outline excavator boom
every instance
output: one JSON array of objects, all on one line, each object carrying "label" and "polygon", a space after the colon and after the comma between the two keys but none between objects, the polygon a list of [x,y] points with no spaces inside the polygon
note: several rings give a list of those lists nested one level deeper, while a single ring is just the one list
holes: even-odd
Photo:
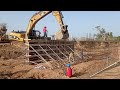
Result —
[{"label": "excavator boom", "polygon": [[[53,14],[56,18],[57,21],[60,26],[61,30],[60,28],[60,32],[59,30],[55,35],[55,38],[60,40],[61,39],[68,39],[69,35],[67,28],[69,26],[65,25],[64,26],[63,20],[63,16],[61,11],[40,11],[36,13],[31,17],[31,18],[28,24],[28,26],[25,33],[23,33],[25,34],[21,36],[21,33],[17,34],[19,33],[15,33],[13,32],[9,35],[17,37],[13,39],[19,41],[25,41],[29,39],[29,36],[30,38],[33,32],[33,29],[38,21],[45,17],[46,16],[51,13],[53,13]],[[24,35],[24,39],[23,37]]]},{"label": "excavator boom", "polygon": [[32,34],[32,31],[38,21],[40,20],[50,13],[53,12],[53,14],[56,18],[56,19],[59,24],[61,28],[61,29],[58,34],[56,34],[56,39],[58,39],[57,37],[59,37],[59,39],[66,39],[69,37],[68,30],[67,29],[67,25],[64,25],[63,21],[62,17],[63,19],[63,16],[61,12],[59,11],[39,11],[39,12],[33,15],[29,22],[26,32],[26,39],[28,37],[31,32]]},{"label": "excavator boom", "polygon": [[50,13],[52,12],[50,11],[39,11],[39,12],[34,14],[30,20],[27,28],[26,32],[27,36],[30,32],[31,33],[37,22],[43,18]]}]

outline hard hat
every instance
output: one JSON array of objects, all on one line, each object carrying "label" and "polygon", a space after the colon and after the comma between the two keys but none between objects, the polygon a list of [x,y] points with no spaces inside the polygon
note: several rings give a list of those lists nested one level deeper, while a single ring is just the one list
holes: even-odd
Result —
[{"label": "hard hat", "polygon": [[72,65],[70,64],[65,65],[68,67],[69,67]]}]

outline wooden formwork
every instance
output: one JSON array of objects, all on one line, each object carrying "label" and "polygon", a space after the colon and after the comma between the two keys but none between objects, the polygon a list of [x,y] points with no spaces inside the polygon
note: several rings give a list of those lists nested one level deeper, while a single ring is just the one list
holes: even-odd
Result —
[{"label": "wooden formwork", "polygon": [[[62,59],[67,58],[64,56],[68,56],[71,51],[72,53],[71,49],[74,50],[74,42],[72,41],[55,40],[30,40],[29,43],[29,47],[30,45],[29,50],[29,61],[36,61],[41,62],[42,60],[42,58],[39,58],[39,56],[40,55],[46,60],[50,60],[51,58],[49,57],[51,57],[55,60],[59,60],[58,57],[60,57]],[[38,56],[38,52],[39,54]],[[36,52],[37,50],[37,53]]]}]

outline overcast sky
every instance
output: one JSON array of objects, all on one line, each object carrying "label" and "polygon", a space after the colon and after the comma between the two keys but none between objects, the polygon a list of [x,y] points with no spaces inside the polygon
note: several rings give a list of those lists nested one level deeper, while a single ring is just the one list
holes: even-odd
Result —
[{"label": "overcast sky", "polygon": [[[91,33],[92,34],[96,33],[96,29],[95,31],[94,26],[95,28],[98,24],[99,25],[106,29],[106,31],[111,32],[113,32],[113,35],[118,36],[120,35],[120,11],[62,11],[64,18],[64,23],[68,25],[68,27],[70,35],[74,36],[75,37],[81,37],[86,36],[87,33]],[[30,19],[37,11],[0,11],[0,23],[7,23],[8,31],[8,33],[13,30],[21,30],[25,31],[27,27],[28,23]],[[51,15],[53,14],[50,14],[44,18],[37,23],[36,25],[36,29],[41,31],[42,33],[42,28],[45,26],[47,26],[49,35],[53,35],[54,34],[60,29],[59,25],[56,20],[54,16]]]}]

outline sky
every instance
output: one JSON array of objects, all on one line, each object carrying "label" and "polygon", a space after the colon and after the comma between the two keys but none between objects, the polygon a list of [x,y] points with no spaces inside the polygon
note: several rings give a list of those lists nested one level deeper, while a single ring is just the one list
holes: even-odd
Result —
[{"label": "sky", "polygon": [[[68,25],[68,29],[70,34],[70,36],[75,37],[86,37],[87,33],[92,35],[96,33],[97,33],[95,27],[99,25],[104,28],[109,32],[113,32],[114,37],[115,36],[119,36],[120,34],[120,11],[62,11],[64,17],[63,22]],[[7,33],[11,32],[13,30],[19,30],[26,31],[27,27],[28,24],[30,19],[37,11],[0,11],[0,23],[7,23],[8,32]],[[42,30],[44,26],[47,26],[49,36],[55,34],[59,29],[60,31],[60,27],[54,16],[51,13],[45,17],[36,24],[36,30],[40,30],[42,34]]]}]

